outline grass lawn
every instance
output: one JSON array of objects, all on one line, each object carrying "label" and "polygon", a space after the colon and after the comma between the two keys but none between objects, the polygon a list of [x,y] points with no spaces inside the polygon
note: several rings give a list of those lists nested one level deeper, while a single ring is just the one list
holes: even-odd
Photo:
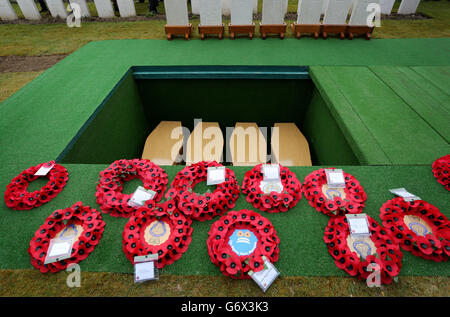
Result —
[{"label": "grass lawn", "polygon": [[[43,55],[71,53],[90,41],[120,39],[166,39],[164,31],[165,20],[145,20],[143,21],[119,22],[82,22],[81,28],[69,28],[64,22],[52,24],[0,24],[0,56],[13,55]],[[422,1],[417,11],[432,17],[431,19],[411,20],[382,20],[381,27],[374,31],[373,38],[411,38],[434,37],[450,37],[450,24],[448,20],[450,13],[450,1]],[[147,4],[136,3],[137,15],[145,16],[147,9]],[[199,19],[194,17],[191,21],[194,26],[193,38],[200,38],[196,27],[199,23]],[[296,0],[289,0],[289,12],[296,12]],[[288,28],[286,37],[294,37],[293,31]],[[96,15],[95,7],[90,2],[92,15]],[[285,20],[289,25],[293,20]],[[163,12],[161,2],[159,11]],[[399,6],[398,0],[394,8]],[[257,37],[259,37],[259,32],[257,27]]]},{"label": "grass lawn", "polygon": [[[0,73],[0,103],[6,99],[20,88],[24,86],[29,82],[42,73],[43,72],[7,72],[3,73]],[[0,106],[1,108],[1,103]]]},{"label": "grass lawn", "polygon": [[331,277],[286,277],[280,276],[271,286],[265,294],[252,280],[235,280],[222,276],[185,276],[163,275],[158,282],[150,282],[142,284],[133,284],[133,274],[81,272],[81,287],[68,288],[66,281],[70,273],[64,272],[43,275],[36,270],[0,270],[0,277],[3,281],[0,285],[0,296],[49,296],[53,297],[116,296],[188,297],[208,297],[212,296],[223,297],[329,297],[356,297],[360,296],[393,297],[412,297],[416,296],[437,297],[444,297],[449,296],[449,277],[401,277],[397,283],[379,288],[370,288],[362,281],[353,278]]},{"label": "grass lawn", "polygon": [[[134,286],[131,274],[82,272],[81,288],[69,288],[66,284],[67,272],[43,275],[36,270],[0,270],[0,296],[417,296],[446,297],[450,295],[450,277],[421,277],[405,276],[399,278],[399,282],[380,288],[368,288],[364,282],[348,277],[279,277],[265,295],[252,281],[237,281],[221,276],[185,276],[163,275],[157,283],[148,283]],[[164,28],[165,20],[146,20],[130,22],[82,22],[82,28],[70,28],[63,22],[55,24],[0,24],[0,56],[17,55],[29,56],[59,54],[69,54],[91,41],[118,39],[165,39]],[[432,16],[432,19],[416,20],[382,20],[382,27],[375,30],[374,38],[450,37],[450,1],[422,1],[417,12]],[[0,74],[0,103],[4,100],[43,72],[11,72]],[[138,15],[146,16],[148,3],[137,3],[136,8]],[[289,0],[289,12],[296,12],[297,0]],[[93,16],[98,15],[91,1],[89,5]],[[198,29],[194,28],[193,38],[199,38]],[[24,17],[15,3],[14,5],[19,17]],[[196,18],[191,21],[196,28],[200,19]],[[288,28],[287,37],[294,37],[292,31]],[[397,0],[394,13],[399,4]],[[159,11],[163,12],[161,2]],[[286,20],[289,24],[294,21]]]}]

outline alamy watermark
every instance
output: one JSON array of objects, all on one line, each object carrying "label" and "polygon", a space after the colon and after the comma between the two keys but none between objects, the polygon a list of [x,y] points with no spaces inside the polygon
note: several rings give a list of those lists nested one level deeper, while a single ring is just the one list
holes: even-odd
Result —
[{"label": "alamy watermark", "polygon": [[67,8],[67,12],[69,12],[66,21],[68,27],[81,27],[81,8],[79,4],[73,2],[68,4]]},{"label": "alamy watermark", "polygon": [[70,288],[77,287],[77,288],[81,287],[81,270],[79,265],[75,263],[70,263],[65,271],[71,273],[67,276],[66,281],[66,285]]},{"label": "alamy watermark", "polygon": [[[271,161],[273,158],[273,154],[267,154],[268,127],[259,127],[255,125],[231,127],[225,127],[226,136],[224,141],[222,130],[217,126],[209,126],[203,129],[203,123],[202,119],[194,119],[194,130],[191,132],[187,127],[177,127],[173,129],[170,134],[170,138],[177,141],[172,145],[171,152],[171,160],[178,163],[183,162],[197,162],[214,158],[218,161],[222,161],[238,163],[254,163]],[[279,135],[278,131],[278,127],[271,128],[272,136],[272,151],[277,153],[279,144],[278,139]],[[225,144],[225,152],[223,150]]]},{"label": "alamy watermark", "polygon": [[375,286],[376,287],[381,287],[381,269],[379,265],[375,263],[370,263],[367,267],[367,271],[371,272],[367,278],[366,281],[367,286],[371,288]]},{"label": "alamy watermark", "polygon": [[381,25],[381,8],[379,4],[377,3],[369,3],[366,9],[366,11],[370,13],[368,14],[366,22],[367,22],[367,26],[372,27],[380,27]]}]

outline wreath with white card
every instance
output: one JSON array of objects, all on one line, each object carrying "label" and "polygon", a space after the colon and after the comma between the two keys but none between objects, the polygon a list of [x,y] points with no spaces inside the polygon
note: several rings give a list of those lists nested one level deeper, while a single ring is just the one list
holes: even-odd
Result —
[{"label": "wreath with white card", "polygon": [[[48,202],[57,196],[65,186],[68,180],[68,173],[66,168],[61,165],[57,164],[53,161],[42,163],[31,167],[21,172],[18,176],[14,177],[8,185],[4,195],[4,199],[7,207],[17,210],[29,210],[33,208],[36,208]],[[27,189],[30,183],[44,176],[49,179],[47,184],[40,189],[32,192],[28,192]],[[39,172],[43,170],[43,174]]]},{"label": "wreath with white card", "polygon": [[450,256],[450,222],[447,217],[440,212],[438,208],[422,200],[417,200],[406,202],[402,197],[397,197],[384,203],[380,210],[381,212],[380,216],[383,222],[383,226],[392,234],[394,241],[398,244],[406,251],[410,251],[413,255],[438,262],[447,261]]},{"label": "wreath with white card", "polygon": [[[246,200],[253,205],[254,208],[271,213],[285,212],[294,207],[302,197],[302,185],[293,172],[280,164],[258,164],[252,169],[246,172],[244,178],[242,188],[242,192],[247,196]],[[279,167],[279,176],[277,180],[264,180],[264,167]]]},{"label": "wreath with white card", "polygon": [[235,279],[250,279],[249,271],[258,272],[264,269],[264,256],[272,263],[276,262],[279,257],[279,245],[280,241],[274,228],[271,222],[257,213],[251,210],[242,210],[238,211],[231,211],[212,224],[207,242],[208,253],[212,262],[219,267],[223,274]]},{"label": "wreath with white card", "polygon": [[354,214],[357,213],[361,213],[364,207],[367,196],[363,188],[355,177],[345,172],[343,174],[345,184],[345,188],[332,188],[328,186],[325,169],[319,169],[306,176],[302,189],[303,193],[311,206],[317,210],[331,217],[348,213]]},{"label": "wreath with white card", "polygon": [[100,173],[100,179],[97,187],[96,196],[96,200],[103,212],[115,217],[130,217],[137,208],[137,207],[130,203],[131,195],[122,193],[123,186],[124,182],[128,181],[135,178],[139,178],[143,183],[143,187],[156,193],[151,200],[160,201],[164,194],[168,181],[167,173],[160,167],[149,160],[145,159],[134,159],[130,160],[122,159],[114,162],[107,168]]},{"label": "wreath with white card", "polygon": [[190,243],[193,230],[191,226],[192,222],[189,218],[185,217],[176,207],[175,201],[169,200],[162,203],[157,203],[153,201],[148,201],[144,207],[140,207],[128,221],[123,232],[123,250],[126,256],[134,266],[136,257],[143,256],[151,254],[159,256],[154,266],[161,268],[178,260],[187,249]]},{"label": "wreath with white card", "polygon": [[331,217],[325,231],[324,237],[324,241],[327,245],[330,255],[334,258],[336,266],[350,275],[363,280],[371,279],[370,275],[374,272],[374,278],[377,273],[381,284],[390,284],[394,278],[398,277],[401,267],[401,262],[403,255],[399,247],[394,241],[387,231],[380,226],[376,221],[367,215],[367,221],[370,235],[366,236],[356,237],[352,236],[349,229],[349,223],[346,215],[342,216]]},{"label": "wreath with white card", "polygon": [[[176,201],[178,209],[186,215],[195,220],[203,221],[211,219],[218,215],[221,215],[228,210],[234,207],[240,193],[240,189],[233,171],[214,161],[202,161],[186,167],[179,171],[171,184],[166,197]],[[208,174],[212,170],[218,174],[221,170],[223,172],[220,182],[212,182],[217,186],[212,192],[208,192],[204,194],[198,194],[193,191],[196,184],[203,182],[208,180]]]},{"label": "wreath with white card", "polygon": [[[33,238],[31,239],[28,251],[31,257],[31,264],[43,273],[50,272],[56,272],[66,269],[70,263],[78,263],[87,258],[99,242],[102,236],[105,225],[100,212],[88,206],[84,206],[81,202],[77,202],[73,206],[63,209],[54,211],[45,221],[35,233]],[[69,257],[58,261],[58,252],[56,245],[59,245],[59,250],[65,249]],[[54,257],[53,262],[45,264],[48,257]],[[56,246],[50,250],[51,245]]]}]

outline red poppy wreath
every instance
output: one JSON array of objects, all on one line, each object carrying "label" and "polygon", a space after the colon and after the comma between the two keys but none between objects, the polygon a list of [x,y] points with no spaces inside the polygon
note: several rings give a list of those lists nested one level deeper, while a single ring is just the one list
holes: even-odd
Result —
[{"label": "red poppy wreath", "polygon": [[214,222],[209,232],[207,243],[208,250],[211,261],[220,268],[223,274],[235,279],[249,279],[248,271],[252,270],[255,272],[261,271],[264,267],[263,255],[273,263],[277,261],[279,257],[279,245],[280,241],[272,224],[268,220],[252,210],[241,210],[239,211],[231,211]]},{"label": "red poppy wreath", "polygon": [[335,259],[336,266],[351,275],[363,280],[367,280],[372,271],[379,271],[381,284],[390,284],[395,277],[399,274],[401,267],[401,262],[403,255],[399,247],[394,241],[387,231],[380,226],[376,221],[369,216],[367,218],[371,235],[368,237],[361,237],[355,238],[350,235],[349,227],[346,216],[337,216],[331,218],[325,231],[324,240],[328,247],[329,254]]},{"label": "red poppy wreath", "polygon": [[432,166],[432,170],[433,174],[439,183],[443,185],[446,189],[450,191],[450,155],[447,155],[440,158],[433,162]]},{"label": "red poppy wreath", "polygon": [[387,228],[391,233],[395,242],[399,244],[404,250],[411,251],[413,255],[438,262],[449,260],[450,254],[450,221],[440,212],[438,208],[422,200],[418,200],[407,202],[402,197],[398,197],[386,202],[381,208],[381,212],[380,216],[383,222],[383,226]]},{"label": "red poppy wreath", "polygon": [[280,170],[280,183],[263,183],[262,163],[256,166],[251,170],[246,172],[243,180],[242,191],[247,196],[246,200],[253,205],[254,208],[271,213],[285,212],[294,207],[302,197],[301,189],[302,185],[294,173],[287,168],[279,164]]},{"label": "red poppy wreath", "polygon": [[319,169],[306,176],[302,190],[310,205],[318,211],[323,213],[331,217],[337,215],[342,215],[348,213],[354,214],[361,213],[364,207],[367,196],[363,188],[355,177],[350,174],[343,172],[346,186],[345,188],[328,188],[325,169]]},{"label": "red poppy wreath", "polygon": [[[17,210],[29,210],[40,206],[48,202],[57,196],[62,191],[68,180],[68,173],[66,168],[52,161],[51,162],[38,164],[23,171],[8,184],[4,197],[7,207]],[[45,175],[49,180],[47,184],[40,189],[32,192],[27,191],[30,182],[37,180],[40,176],[36,176],[35,173],[42,167],[51,167],[53,164],[53,168]]]},{"label": "red poppy wreath", "polygon": [[[28,252],[31,256],[31,264],[43,273],[50,272],[56,272],[66,269],[69,264],[78,263],[86,259],[98,243],[102,236],[105,225],[100,212],[88,206],[83,206],[81,202],[77,202],[73,206],[63,209],[54,211],[45,221],[43,225],[36,231],[34,236],[31,240]],[[67,259],[51,263],[44,264],[50,242],[54,238],[64,239],[73,238],[75,242],[72,247],[71,257]]]},{"label": "red poppy wreath", "polygon": [[139,178],[143,183],[144,188],[152,190],[156,192],[155,197],[152,199],[158,201],[163,197],[168,181],[166,172],[159,166],[146,159],[138,159],[128,160],[122,159],[114,162],[106,169],[100,173],[100,180],[97,186],[96,199],[102,211],[116,217],[130,217],[137,208],[128,204],[132,195],[122,193],[123,183],[135,178]]},{"label": "red poppy wreath", "polygon": [[193,192],[195,185],[199,183],[207,180],[207,173],[208,167],[220,167],[222,165],[214,161],[203,161],[183,168],[176,176],[171,185],[170,189],[166,195],[167,198],[173,198],[177,202],[177,206],[185,215],[189,216],[194,220],[204,221],[209,220],[218,215],[222,214],[235,206],[235,202],[238,198],[240,191],[234,172],[225,167],[225,181],[217,185],[213,192],[200,195]]},{"label": "red poppy wreath", "polygon": [[174,200],[169,200],[163,203],[157,203],[153,201],[148,201],[144,207],[139,208],[126,224],[123,234],[123,250],[127,258],[134,264],[134,257],[157,253],[158,257],[156,267],[161,268],[178,260],[187,249],[191,241],[192,232],[191,221],[188,217],[187,219],[176,207]]}]

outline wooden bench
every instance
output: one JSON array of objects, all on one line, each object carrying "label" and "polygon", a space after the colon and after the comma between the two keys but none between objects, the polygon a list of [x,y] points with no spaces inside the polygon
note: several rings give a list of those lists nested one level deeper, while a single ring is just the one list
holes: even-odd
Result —
[{"label": "wooden bench", "polygon": [[218,123],[216,122],[199,122],[194,128],[188,139],[186,149],[186,165],[190,165],[202,161],[215,161],[219,163],[223,161],[223,149],[224,141],[222,132]]},{"label": "wooden bench", "polygon": [[257,124],[248,122],[237,122],[230,138],[230,151],[232,163],[235,166],[253,166],[262,163],[266,163],[267,151],[267,143]]},{"label": "wooden bench", "polygon": [[271,145],[272,161],[287,166],[312,166],[309,146],[307,140],[295,124],[296,123],[275,123],[271,139]]},{"label": "wooden bench", "polygon": [[[147,138],[145,144],[142,156],[143,159],[148,159],[159,165],[176,165],[177,157],[181,150],[183,145],[183,137],[181,133],[182,125],[180,121],[161,121],[155,129],[150,134]],[[177,138],[172,139],[172,131],[178,128],[180,132],[175,131],[173,135]]]}]

